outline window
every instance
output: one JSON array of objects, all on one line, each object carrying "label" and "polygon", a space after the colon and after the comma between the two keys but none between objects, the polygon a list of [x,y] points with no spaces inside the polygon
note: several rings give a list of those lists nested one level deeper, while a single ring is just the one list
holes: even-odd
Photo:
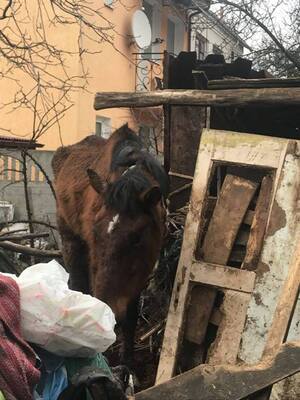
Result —
[{"label": "window", "polygon": [[96,121],[95,132],[96,136],[107,138],[110,136],[111,130],[111,119],[106,117],[98,116],[96,116]]},{"label": "window", "polygon": [[170,53],[174,53],[175,45],[175,24],[173,21],[169,20],[168,19],[168,23],[167,40],[167,51]]},{"label": "window", "polygon": [[204,60],[206,53],[206,51],[207,41],[205,37],[198,33],[196,34],[195,45],[195,50],[197,54],[197,59],[202,60]]},{"label": "window", "polygon": [[222,55],[223,53],[223,52],[220,47],[214,44],[213,47],[213,53],[216,54]]}]

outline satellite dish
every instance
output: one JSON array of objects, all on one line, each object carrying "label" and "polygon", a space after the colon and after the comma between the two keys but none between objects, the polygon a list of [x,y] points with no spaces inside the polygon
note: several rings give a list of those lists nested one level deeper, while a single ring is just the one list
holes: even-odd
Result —
[{"label": "satellite dish", "polygon": [[137,10],[133,15],[132,20],[132,29],[133,37],[138,47],[141,49],[147,48],[151,43],[152,36],[151,33],[151,28],[149,20],[145,13],[141,10]]}]

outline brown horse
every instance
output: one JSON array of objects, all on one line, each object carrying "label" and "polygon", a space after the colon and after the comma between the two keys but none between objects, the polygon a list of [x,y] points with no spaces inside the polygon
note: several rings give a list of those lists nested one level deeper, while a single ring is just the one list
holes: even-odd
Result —
[{"label": "brown horse", "polygon": [[125,125],[113,133],[108,140],[91,135],[75,145],[59,148],[54,155],[52,163],[55,179],[55,188],[57,199],[57,219],[62,241],[64,261],[70,273],[70,285],[72,289],[91,294],[109,304],[114,312],[123,332],[124,342],[121,361],[131,366],[133,351],[134,335],[137,319],[137,307],[139,296],[146,283],[159,255],[165,231],[165,214],[164,199],[167,194],[167,177],[162,167],[151,155],[143,151],[140,141],[136,134]]}]

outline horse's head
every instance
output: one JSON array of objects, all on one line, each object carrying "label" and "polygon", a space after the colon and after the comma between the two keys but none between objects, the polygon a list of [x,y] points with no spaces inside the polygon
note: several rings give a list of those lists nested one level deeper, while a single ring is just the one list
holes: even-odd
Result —
[{"label": "horse's head", "polygon": [[110,304],[119,322],[125,316],[128,304],[137,297],[145,286],[152,270],[159,255],[165,233],[166,210],[164,204],[167,188],[167,178],[163,169],[153,157],[141,150],[135,136],[134,140],[126,140],[114,147],[114,152],[111,163],[111,171],[105,182],[102,176],[94,170],[88,170],[90,184],[103,200],[101,208],[95,211],[93,226],[94,245],[90,255],[92,268],[92,279],[93,295]]}]

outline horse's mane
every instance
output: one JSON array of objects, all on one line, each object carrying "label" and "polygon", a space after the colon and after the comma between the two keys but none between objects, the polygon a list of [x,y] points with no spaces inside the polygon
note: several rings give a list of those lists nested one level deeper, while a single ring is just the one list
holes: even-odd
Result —
[{"label": "horse's mane", "polygon": [[157,183],[164,198],[166,198],[168,193],[168,179],[164,169],[155,158],[144,150],[140,138],[125,125],[113,134],[119,134],[119,139],[114,146],[112,154],[112,159],[110,168],[112,172],[116,171],[121,167],[126,168],[123,174],[114,182],[110,184],[106,193],[106,204],[120,212],[126,212],[130,214],[134,214],[138,212],[142,206],[139,199],[139,195],[153,185],[148,178],[147,173],[151,175]]}]

